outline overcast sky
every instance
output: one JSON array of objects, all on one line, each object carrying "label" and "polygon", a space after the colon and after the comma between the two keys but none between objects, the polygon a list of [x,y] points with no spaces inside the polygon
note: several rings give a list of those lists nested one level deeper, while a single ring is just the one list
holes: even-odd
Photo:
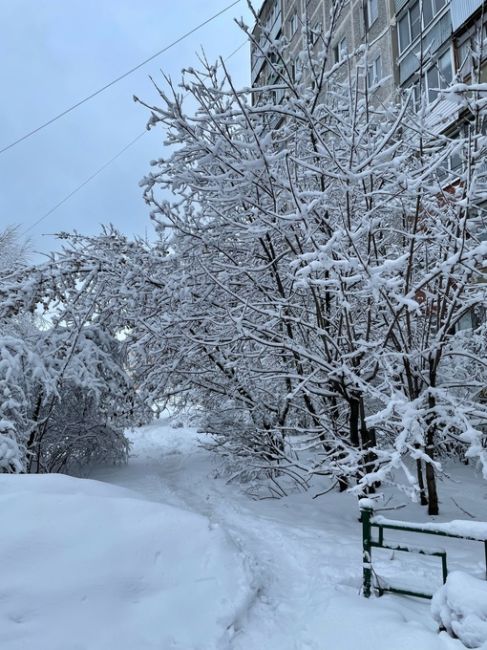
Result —
[{"label": "overcast sky", "polygon": [[[2,101],[0,105],[0,149],[134,66],[228,5],[232,0],[0,0],[0,82]],[[202,46],[212,61],[220,55],[226,57],[245,41],[245,36],[232,19],[242,17],[251,25],[252,19],[245,0],[167,52],[92,100],[35,135],[0,155],[0,228],[18,223],[24,231],[145,129],[147,110],[131,101],[133,95],[157,104],[156,94],[147,76],[161,77],[160,69],[177,79],[181,68],[197,64],[196,53]],[[49,251],[57,246],[51,233],[75,229],[83,233],[96,233],[101,223],[111,222],[128,234],[151,232],[151,225],[138,183],[149,169],[149,161],[162,154],[162,130],[145,135],[115,162],[54,213],[27,232],[36,251]],[[238,85],[249,85],[249,49],[247,44],[227,62]]]}]

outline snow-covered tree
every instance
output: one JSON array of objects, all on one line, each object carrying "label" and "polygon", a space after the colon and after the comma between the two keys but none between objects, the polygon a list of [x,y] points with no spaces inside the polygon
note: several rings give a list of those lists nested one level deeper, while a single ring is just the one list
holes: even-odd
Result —
[{"label": "snow-covered tree", "polygon": [[[1,453],[0,464],[2,471],[27,472],[72,471],[82,465],[96,461],[120,462],[127,458],[128,442],[124,435],[124,429],[148,420],[151,412],[140,401],[132,376],[128,373],[127,345],[118,338],[114,319],[109,317],[108,303],[105,299],[103,315],[98,306],[100,283],[94,292],[91,281],[96,274],[82,273],[68,266],[64,269],[54,261],[42,266],[30,267],[26,264],[15,270],[10,267],[0,278],[3,299],[0,304],[0,389]],[[43,304],[48,307],[48,317],[43,320],[33,310]],[[7,242],[10,247],[13,241],[9,237]]]},{"label": "snow-covered tree", "polygon": [[[163,127],[171,153],[153,163],[153,171],[141,183],[160,237],[154,245],[127,239],[110,228],[94,239],[72,235],[68,248],[28,280],[21,274],[0,289],[4,313],[15,314],[44,300],[62,315],[48,337],[68,336],[65,350],[57,360],[57,389],[68,386],[74,400],[78,390],[100,380],[91,363],[108,352],[104,344],[82,357],[90,327],[111,337],[123,331],[127,353],[123,365],[144,402],[191,408],[199,413],[205,429],[215,434],[217,448],[237,460],[236,475],[270,477],[278,494],[283,492],[278,476],[289,476],[305,487],[313,475],[328,475],[342,490],[373,491],[378,483],[390,481],[428,504],[431,515],[438,511],[436,479],[443,458],[453,452],[485,463],[485,305],[483,207],[484,103],[465,85],[450,89],[463,107],[465,128],[454,137],[437,134],[423,111],[413,112],[411,95],[383,106],[367,83],[367,47],[352,55],[339,72],[328,63],[331,32],[323,35],[321,52],[303,51],[292,70],[287,66],[286,41],[270,42],[263,52],[276,82],[266,87],[236,90],[223,62],[186,72],[180,87],[158,88],[161,106],[150,106],[149,128]],[[56,397],[49,418],[66,419]],[[452,171],[449,161],[456,157],[464,161],[463,168]],[[75,383],[80,369],[86,362],[86,381]],[[185,92],[196,109],[186,110]],[[334,3],[331,28],[340,8]],[[107,386],[106,396],[121,391]]]},{"label": "snow-covered tree", "polygon": [[[263,53],[278,79],[274,86],[238,92],[222,63],[186,73],[182,86],[198,105],[194,114],[185,114],[183,97],[177,88],[159,89],[162,106],[150,106],[150,126],[163,125],[175,153],[154,163],[155,171],[144,180],[145,194],[168,250],[163,267],[167,311],[159,322],[163,332],[158,371],[169,394],[183,394],[208,413],[208,427],[223,436],[238,454],[244,452],[259,466],[279,463],[279,472],[332,473],[343,488],[353,476],[365,490],[403,470],[408,484],[429,502],[431,514],[438,509],[435,478],[440,452],[450,443],[464,445],[464,452],[483,458],[481,421],[486,411],[475,395],[485,382],[482,324],[475,334],[460,331],[466,316],[484,309],[483,269],[484,243],[479,240],[477,215],[483,198],[476,179],[476,163],[484,146],[478,124],[471,124],[464,140],[431,135],[427,122],[411,111],[410,97],[389,106],[375,105],[361,61],[341,83],[326,66],[329,38],[316,61],[308,51],[299,57],[316,81],[313,88],[291,74],[285,63],[285,42]],[[445,178],[446,161],[461,150],[467,163],[464,173]],[[286,441],[300,435],[301,457],[312,455],[306,469]],[[273,91],[282,90],[287,98],[279,105],[273,102]],[[465,376],[476,377],[475,391],[466,389]],[[408,458],[417,462],[418,478],[411,473]],[[427,488],[422,487],[424,461]],[[166,200],[168,190],[176,199]]]}]

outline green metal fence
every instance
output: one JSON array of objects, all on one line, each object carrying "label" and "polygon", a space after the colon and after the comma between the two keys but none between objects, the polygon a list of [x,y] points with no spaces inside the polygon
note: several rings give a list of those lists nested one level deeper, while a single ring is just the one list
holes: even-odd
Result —
[{"label": "green metal fence", "polygon": [[[384,530],[391,530],[453,538],[482,542],[484,546],[486,573],[487,579],[487,524],[482,522],[456,521],[445,524],[421,524],[391,520],[378,516],[374,516],[374,511],[369,499],[362,499],[360,503],[363,545],[363,594],[367,599],[372,594],[373,583],[372,548],[378,548],[389,549],[395,551],[418,553],[418,554],[437,557],[441,559],[441,564],[443,583],[445,583],[448,575],[447,552],[443,549],[422,548],[400,543],[388,543],[384,541]],[[391,586],[377,585],[373,586],[381,596],[385,591],[400,594],[430,599],[433,594]],[[373,538],[372,531],[375,527],[378,532],[377,538]]]}]

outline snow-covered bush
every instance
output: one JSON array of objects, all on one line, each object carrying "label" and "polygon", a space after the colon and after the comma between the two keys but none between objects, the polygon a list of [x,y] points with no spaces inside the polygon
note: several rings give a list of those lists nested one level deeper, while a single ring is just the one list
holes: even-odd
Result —
[{"label": "snow-covered bush", "polygon": [[71,341],[73,333],[66,328],[57,331],[39,329],[33,324],[26,328],[25,323],[21,326],[9,325],[9,335],[0,336],[0,412],[2,425],[0,450],[5,452],[4,459],[0,458],[1,471],[69,471],[75,466],[103,460],[122,461],[127,457],[128,443],[123,433],[124,429],[144,420],[132,381],[125,370],[121,344],[93,326],[86,326],[77,334],[75,342]]},{"label": "snow-covered bush", "polygon": [[22,471],[24,467],[24,455],[18,441],[14,424],[7,420],[0,420],[0,473],[17,473]]},{"label": "snow-covered bush", "polygon": [[[123,433],[126,428],[146,422],[152,415],[138,395],[134,381],[128,370],[127,345],[116,337],[117,330],[106,314],[101,318],[89,283],[78,282],[78,277],[71,268],[62,270],[54,264],[41,267],[30,267],[21,263],[16,271],[0,268],[0,290],[4,298],[0,302],[0,472],[68,472],[80,466],[97,461],[121,462],[127,459],[128,442]],[[49,316],[43,323],[31,310],[44,303],[49,309]],[[0,244],[12,245],[12,239],[0,237]]]},{"label": "snow-covered bush", "polygon": [[[44,334],[44,356],[50,357],[49,368],[56,385],[56,395],[48,399],[44,398],[29,442],[29,471],[70,471],[76,466],[102,461],[121,462],[127,459],[128,443],[123,433],[125,429],[142,422],[140,408],[132,381],[124,367],[123,344],[117,341],[97,326],[86,324],[76,336],[75,341],[71,341],[73,333],[67,328],[60,328],[58,333],[49,331]],[[63,351],[57,358],[57,350]]]}]

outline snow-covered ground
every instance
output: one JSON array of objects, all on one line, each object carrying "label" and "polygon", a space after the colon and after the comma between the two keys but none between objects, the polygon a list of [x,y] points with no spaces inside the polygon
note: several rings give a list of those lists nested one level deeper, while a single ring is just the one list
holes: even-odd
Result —
[{"label": "snow-covered ground", "polygon": [[141,499],[125,490],[96,482],[52,475],[48,476],[0,476],[2,527],[0,538],[1,575],[0,584],[0,649],[5,650],[184,650],[192,648],[215,648],[227,636],[235,618],[241,610],[245,610],[252,595],[246,558],[237,551],[225,532],[200,515]]},{"label": "snow-covered ground", "polygon": [[[91,480],[54,476],[0,476],[0,509],[2,517],[0,599],[0,650],[285,650],[460,650],[464,646],[437,630],[428,601],[391,595],[367,600],[361,596],[361,534],[355,497],[330,493],[314,501],[313,494],[294,494],[280,500],[250,500],[239,487],[217,477],[220,459],[200,446],[202,436],[191,429],[176,429],[161,423],[135,431],[132,458],[127,466],[97,468]],[[376,553],[375,570],[395,583],[410,584],[433,590],[440,585],[439,561],[383,551]],[[442,485],[444,520],[463,517],[458,505],[483,520],[487,490],[464,469],[468,489],[455,497],[456,484]],[[450,566],[482,575],[483,545],[448,540]],[[393,517],[419,521],[425,517],[419,506],[409,505]],[[439,545],[435,540],[416,539],[414,544]]]}]

